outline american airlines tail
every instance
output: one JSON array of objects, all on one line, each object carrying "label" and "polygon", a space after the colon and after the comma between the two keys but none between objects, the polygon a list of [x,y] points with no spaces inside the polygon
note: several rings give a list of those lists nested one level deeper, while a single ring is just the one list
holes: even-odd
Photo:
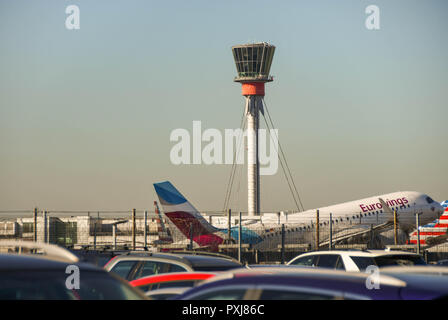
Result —
[{"label": "american airlines tail", "polygon": [[420,237],[420,244],[425,245],[432,243],[438,244],[437,243],[441,241],[446,243],[448,232],[448,199],[440,204],[445,208],[444,213],[437,219],[427,224],[420,227],[419,231],[419,235],[417,235],[417,231],[412,232],[410,235],[410,239],[408,242],[411,244],[416,244],[418,241],[418,236]]},{"label": "american airlines tail", "polygon": [[192,235],[194,242],[201,246],[217,246],[223,242],[224,238],[214,234],[220,231],[203,218],[203,217],[191,204],[169,181],[164,181],[166,182],[155,183],[154,187],[164,211],[165,214],[171,221],[189,240]]}]

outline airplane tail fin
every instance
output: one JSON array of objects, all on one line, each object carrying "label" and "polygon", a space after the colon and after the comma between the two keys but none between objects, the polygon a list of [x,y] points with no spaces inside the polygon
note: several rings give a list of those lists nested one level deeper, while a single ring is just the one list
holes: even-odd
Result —
[{"label": "airplane tail fin", "polygon": [[222,238],[216,239],[214,235],[219,230],[211,225],[169,181],[157,183],[153,184],[161,205],[163,206],[164,213],[177,228],[189,239],[193,236],[193,240],[200,245],[204,245],[212,240],[222,242]]},{"label": "airplane tail fin", "polygon": [[[446,242],[448,233],[448,200],[441,203],[445,210],[442,215],[437,219],[421,227],[420,236],[420,243],[433,245],[441,243]],[[413,231],[410,235],[410,239],[408,242],[411,244],[416,244],[418,240],[417,239],[417,231]]]}]

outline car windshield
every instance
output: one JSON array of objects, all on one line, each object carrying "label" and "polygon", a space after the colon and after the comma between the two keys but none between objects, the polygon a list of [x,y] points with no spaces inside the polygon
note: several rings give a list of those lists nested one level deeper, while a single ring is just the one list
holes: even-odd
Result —
[{"label": "car windshield", "polygon": [[361,257],[351,256],[351,258],[355,264],[356,264],[360,271],[365,271],[370,265],[376,266],[376,264],[373,258],[369,257]]},{"label": "car windshield", "polygon": [[419,256],[407,255],[394,255],[388,256],[390,255],[386,256],[376,257],[374,259],[376,263],[376,265],[380,267],[389,266],[407,266],[422,265],[426,265],[425,261]]},{"label": "car windshield", "polygon": [[110,271],[124,279],[128,279],[127,278],[130,272],[136,263],[136,261],[120,261],[115,265],[114,265],[112,269]]},{"label": "car windshield", "polygon": [[227,266],[221,266],[218,265],[214,266],[194,266],[194,271],[209,272],[214,272],[225,271],[233,269],[241,268],[243,266],[239,265]]},{"label": "car windshield", "polygon": [[179,294],[173,293],[166,293],[162,294],[151,294],[147,296],[151,298],[154,300],[166,300],[173,297],[177,296]]},{"label": "car windshield", "polygon": [[225,271],[237,268],[241,268],[242,266],[241,264],[235,261],[227,259],[222,258],[208,257],[191,255],[189,256],[183,256],[184,259],[188,260],[195,272],[196,271],[203,271],[212,272],[221,271]]},{"label": "car windshield", "polygon": [[140,300],[143,298],[135,292],[116,279],[111,277],[107,274],[103,274],[99,272],[92,272],[81,270],[79,289],[67,289],[66,282],[67,273],[56,271],[34,271],[30,272],[16,271],[4,272],[0,273],[0,300]]},{"label": "car windshield", "polygon": [[365,271],[371,264],[378,267],[393,266],[405,266],[422,265],[426,264],[424,260],[419,256],[409,255],[386,255],[388,256],[372,257],[360,257],[352,256],[351,258],[355,263],[360,270],[361,271]]}]

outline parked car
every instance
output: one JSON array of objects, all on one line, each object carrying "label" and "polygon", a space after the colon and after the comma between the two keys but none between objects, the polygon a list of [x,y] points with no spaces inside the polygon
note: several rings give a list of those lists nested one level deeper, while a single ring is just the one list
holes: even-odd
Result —
[{"label": "parked car", "polygon": [[42,242],[38,242],[18,240],[0,240],[0,253],[4,253],[20,255],[36,256],[45,257],[45,258],[65,262],[71,262],[75,263],[80,261],[80,258],[68,250],[53,244],[46,243]]},{"label": "parked car", "polygon": [[448,259],[445,259],[437,261],[437,265],[442,266],[448,266]]},{"label": "parked car", "polygon": [[172,288],[167,288],[154,290],[146,292],[145,295],[149,298],[153,300],[164,300],[173,299],[180,295],[189,289],[191,288],[189,287],[174,287]]},{"label": "parked car", "polygon": [[130,253],[117,256],[111,259],[104,267],[106,271],[114,273],[126,280],[130,281],[152,275],[175,272],[196,272],[194,271],[216,272],[225,271],[237,268],[241,268],[242,264],[231,258],[226,258],[221,256],[184,253]]},{"label": "parked car", "polygon": [[367,274],[315,268],[280,268],[239,269],[222,274],[205,281],[200,285],[191,289],[176,297],[175,299],[190,300],[329,300],[352,299],[356,300],[371,299],[399,299],[401,289],[407,285],[403,281],[387,276],[380,276],[378,282],[380,286],[380,290],[369,290],[366,285]]},{"label": "parked car", "polygon": [[178,273],[167,273],[149,276],[130,281],[130,285],[139,289],[144,292],[166,288],[192,287],[204,280],[208,279],[216,275],[216,273],[204,272],[182,272]]},{"label": "parked car", "polygon": [[448,297],[448,277],[425,275],[402,274],[398,276],[381,272],[376,276],[374,283],[370,282],[372,279],[370,274],[359,272],[350,272],[320,268],[260,268],[251,270],[241,269],[228,272],[205,281],[197,287],[192,288],[177,296],[173,299],[192,300],[322,300],[338,300],[342,299],[357,300],[403,300],[442,299]]},{"label": "parked car", "polygon": [[403,299],[412,299],[416,294],[422,299],[448,299],[448,267],[444,267],[429,265],[427,266],[406,266],[402,267],[398,266],[381,268],[379,270],[381,274],[390,276],[404,281],[409,284],[407,290],[403,290],[402,294]]},{"label": "parked car", "polygon": [[326,268],[349,271],[365,271],[368,266],[373,265],[379,267],[398,265],[402,266],[427,265],[420,255],[414,253],[402,251],[370,250],[349,250],[345,251],[341,250],[332,250],[330,251],[319,251],[302,254],[296,257],[287,263],[289,265]]},{"label": "parked car", "polygon": [[[138,300],[147,299],[140,291],[134,288],[120,278],[110,274],[101,269],[90,264],[71,261],[61,261],[65,259],[50,259],[43,256],[38,256],[10,254],[0,254],[0,300]],[[69,289],[66,284],[67,279],[72,273],[65,273],[69,265],[79,267],[79,288]]]}]

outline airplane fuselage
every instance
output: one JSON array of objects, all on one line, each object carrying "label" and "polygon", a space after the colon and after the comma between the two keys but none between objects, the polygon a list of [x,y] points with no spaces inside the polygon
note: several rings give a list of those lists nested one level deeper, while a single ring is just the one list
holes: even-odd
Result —
[{"label": "airplane fuselage", "polygon": [[[415,226],[417,213],[419,214],[420,226],[439,217],[443,212],[442,206],[423,193],[407,191],[381,195],[334,205],[280,216],[272,214],[243,224],[242,241],[254,245],[259,249],[267,246],[272,247],[281,242],[281,225],[284,224],[287,232],[287,243],[291,243],[310,240],[310,231],[315,229],[317,220],[317,211],[319,211],[319,227],[325,234],[325,229],[329,228],[331,215],[334,229],[341,230],[345,228],[352,228],[357,225],[378,225],[394,220],[393,210],[396,210],[400,227]],[[237,228],[232,228],[232,237],[238,239]],[[224,237],[226,229],[220,229]],[[384,207],[382,202],[386,204]]]},{"label": "airplane fuselage", "polygon": [[[284,224],[287,243],[310,243],[314,233],[309,231],[316,228],[317,218],[317,209],[319,212],[319,228],[326,229],[330,224],[330,213],[334,228],[340,231],[346,229],[345,233],[355,232],[363,226],[379,225],[393,220],[396,211],[400,227],[415,226],[416,214],[419,214],[420,224],[423,225],[439,217],[443,212],[444,208],[425,194],[412,191],[405,191],[381,195],[310,210],[279,216],[275,214],[269,214],[253,219],[246,217],[247,220],[242,222],[241,242],[252,245],[257,248],[276,247],[281,241],[281,228]],[[239,237],[239,226],[234,226],[228,230],[226,221],[222,228],[211,225],[169,181],[153,184],[164,209],[165,215],[171,220],[187,239],[192,239],[198,246],[207,246],[215,248],[224,243],[226,239],[237,242]]]}]

